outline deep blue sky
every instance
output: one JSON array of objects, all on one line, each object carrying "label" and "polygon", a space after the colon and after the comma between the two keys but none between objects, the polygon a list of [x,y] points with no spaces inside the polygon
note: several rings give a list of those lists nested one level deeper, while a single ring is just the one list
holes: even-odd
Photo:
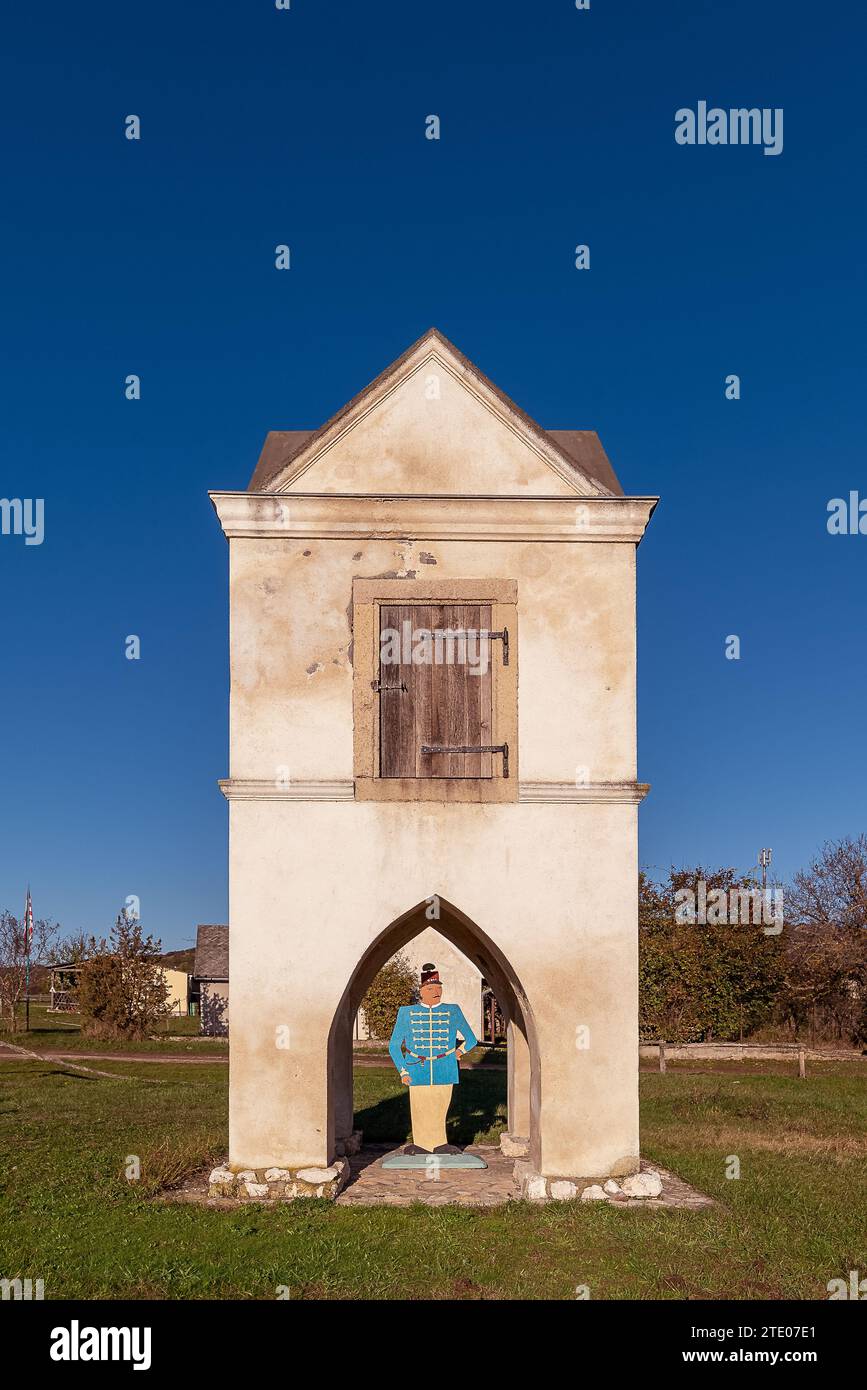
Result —
[{"label": "deep blue sky", "polygon": [[[826,838],[864,830],[867,538],[827,535],[827,499],[866,487],[863,408],[865,393],[863,6],[750,0],[594,1],[586,14],[569,0],[352,3],[300,0],[281,13],[268,1],[20,6],[6,16],[0,93],[4,154],[2,441],[0,496],[46,498],[46,540],[40,548],[1,536],[3,792],[0,826],[0,903],[20,912],[29,878],[37,914],[104,931],[129,892],[140,896],[144,923],[171,948],[192,942],[196,921],[226,921],[226,805],[215,784],[227,771],[227,551],[206,490],[245,487],[268,428],[316,427],[433,323],[544,426],[598,429],[627,491],[663,497],[639,554],[640,775],[654,785],[642,811],[642,861],[749,865],[765,843],[786,876]],[[784,107],[784,153],[774,159],[757,148],[682,148],[674,142],[674,112],[703,99],[714,105]],[[591,272],[573,269],[575,243],[591,244]],[[273,247],[291,244],[293,270],[276,272]],[[142,401],[124,400],[124,378],[142,375]],[[742,660],[724,660],[726,634],[741,635]],[[724,400],[724,377],[741,375],[742,400]],[[124,139],[126,114],[142,117],[142,141]],[[142,636],[142,660],[124,659],[126,634]],[[441,116],[441,141],[423,138],[427,114]]]}]

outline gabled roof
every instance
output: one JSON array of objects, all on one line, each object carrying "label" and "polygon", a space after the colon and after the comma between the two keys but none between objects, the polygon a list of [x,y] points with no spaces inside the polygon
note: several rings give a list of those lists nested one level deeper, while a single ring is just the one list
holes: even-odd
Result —
[{"label": "gabled roof", "polygon": [[251,492],[266,491],[269,484],[279,473],[283,471],[315,431],[311,430],[295,430],[293,431],[270,431],[267,435],[258,461],[247,490]]},{"label": "gabled roof", "polygon": [[618,478],[596,432],[579,430],[548,430],[547,434],[574,462],[577,468],[616,496],[624,496],[623,490]]},{"label": "gabled roof", "polygon": [[427,350],[436,351],[500,405],[504,414],[541,448],[557,470],[579,493],[606,496],[623,496],[623,491],[597,434],[592,431],[543,429],[473,364],[437,328],[431,328],[365,388],[316,430],[271,431],[267,436],[248,488],[250,492],[277,491],[302,474],[317,455],[317,449],[363,413],[368,404],[387,389]]},{"label": "gabled roof", "polygon": [[201,979],[222,980],[229,981],[229,925],[197,925],[197,932],[194,976]]}]

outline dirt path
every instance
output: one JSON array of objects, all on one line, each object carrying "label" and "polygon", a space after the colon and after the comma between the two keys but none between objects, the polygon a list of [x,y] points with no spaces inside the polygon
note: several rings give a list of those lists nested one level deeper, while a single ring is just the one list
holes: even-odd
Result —
[{"label": "dirt path", "polygon": [[[116,1080],[130,1080],[134,1079],[119,1073],[110,1073],[86,1066],[77,1060],[66,1060],[61,1058],[61,1054],[57,1054],[57,1060],[69,1070],[83,1073],[87,1075]],[[20,1059],[45,1061],[44,1055],[23,1047],[3,1042],[0,1046],[3,1050],[0,1054],[0,1060],[14,1061]],[[98,1056],[95,1060],[101,1060]]]},{"label": "dirt path", "polygon": [[[62,1061],[69,1063],[76,1063],[85,1068],[87,1061],[138,1062],[152,1062],[166,1064],[186,1064],[199,1065],[215,1063],[228,1064],[228,1054],[221,1054],[209,1057],[194,1057],[183,1055],[177,1056],[159,1053],[58,1051],[54,1050],[36,1053],[26,1049],[26,1055],[33,1059],[47,1062]],[[20,1060],[21,1051],[15,1049],[4,1042],[0,1042],[0,1062]]]},{"label": "dirt path", "polygon": [[[666,1056],[669,1062],[705,1063],[716,1061],[735,1062],[768,1061],[797,1063],[797,1047],[729,1044],[691,1044],[678,1047],[671,1045],[666,1048]],[[44,1052],[29,1052],[29,1056],[46,1061],[60,1061],[84,1065],[87,1061],[150,1062],[161,1064],[196,1065],[228,1064],[228,1052],[197,1055],[164,1053],[76,1051],[52,1049]],[[805,1048],[807,1062],[859,1061],[867,1065],[867,1054],[852,1049],[830,1048]],[[388,1055],[365,1052],[352,1055],[354,1067],[389,1069],[392,1065]],[[652,1063],[658,1056],[658,1047],[644,1044],[639,1048],[641,1072],[656,1070]],[[508,1070],[505,1063],[464,1061],[460,1070],[502,1072]],[[0,1062],[14,1060],[22,1054],[14,1050],[15,1045],[0,1042]],[[701,1064],[696,1070],[727,1073]]]},{"label": "dirt path", "polygon": [[[229,1064],[228,1052],[203,1056],[191,1056],[186,1054],[119,1052],[92,1052],[51,1050],[37,1053],[28,1051],[30,1057],[48,1062],[53,1061],[79,1062],[83,1066],[88,1060],[96,1061],[137,1062],[167,1064],[192,1065]],[[389,1057],[354,1055],[353,1066],[387,1068],[391,1065]],[[476,1066],[465,1063],[460,1070],[506,1071],[504,1064],[481,1063]],[[18,1060],[22,1054],[0,1041],[0,1062]]]}]

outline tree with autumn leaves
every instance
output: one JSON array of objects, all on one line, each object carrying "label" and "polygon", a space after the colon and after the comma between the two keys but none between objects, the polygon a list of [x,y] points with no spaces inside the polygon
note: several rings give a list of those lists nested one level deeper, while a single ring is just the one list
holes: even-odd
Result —
[{"label": "tree with autumn leaves", "polygon": [[867,1042],[867,834],[826,844],[807,870],[797,874],[787,895],[784,970],[779,1006],[793,1030],[821,1032],[860,1043]]},{"label": "tree with autumn leaves", "polygon": [[58,927],[49,919],[34,919],[32,937],[29,942],[24,918],[18,918],[6,909],[0,912],[0,1030],[8,1026],[13,1033],[23,1026],[22,1022],[28,979],[32,967],[45,960]]},{"label": "tree with autumn leaves", "polygon": [[642,872],[639,883],[640,1033],[644,1040],[663,1038],[672,1042],[736,1040],[769,1025],[795,1038],[808,1033],[813,1037],[859,1044],[867,1041],[867,835],[827,843],[808,867],[784,890],[783,931],[771,933],[761,924],[725,921],[690,922],[679,909],[685,893],[704,881],[708,896],[720,889],[730,901],[732,892],[756,892],[756,879],[729,869],[672,869],[661,883]]},{"label": "tree with autumn leaves", "polygon": [[400,1008],[413,1002],[417,997],[419,976],[405,955],[397,953],[382,968],[368,987],[361,1005],[371,1037],[377,1039],[388,1039],[391,1035]]},{"label": "tree with autumn leaves", "polygon": [[642,872],[639,882],[640,1027],[642,1038],[684,1042],[739,1038],[771,1018],[780,981],[780,936],[766,934],[760,925],[720,922],[692,922],[685,919],[678,894],[704,881],[709,895],[720,890],[729,896],[733,889],[748,892],[756,887],[754,881],[729,869],[709,869],[699,866],[692,870],[672,868],[666,880],[658,883]]},{"label": "tree with autumn leaves", "polygon": [[165,1012],[169,991],[160,962],[161,942],[143,934],[140,921],[125,909],[118,915],[109,940],[94,941],[80,972],[77,995],[82,1021],[82,1032],[88,1036],[142,1038],[147,1036]]}]

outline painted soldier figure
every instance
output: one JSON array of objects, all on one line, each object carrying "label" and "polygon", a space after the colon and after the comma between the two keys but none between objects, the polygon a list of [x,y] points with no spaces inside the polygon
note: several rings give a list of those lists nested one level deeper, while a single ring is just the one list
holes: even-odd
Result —
[{"label": "painted soldier figure", "polygon": [[422,966],[419,1003],[400,1008],[389,1045],[390,1055],[409,1091],[413,1142],[404,1149],[405,1154],[456,1154],[462,1151],[446,1141],[446,1119],[454,1084],[459,1082],[459,1057],[477,1046],[477,1039],[458,1005],[442,1003],[442,987],[438,971],[432,963]]}]

